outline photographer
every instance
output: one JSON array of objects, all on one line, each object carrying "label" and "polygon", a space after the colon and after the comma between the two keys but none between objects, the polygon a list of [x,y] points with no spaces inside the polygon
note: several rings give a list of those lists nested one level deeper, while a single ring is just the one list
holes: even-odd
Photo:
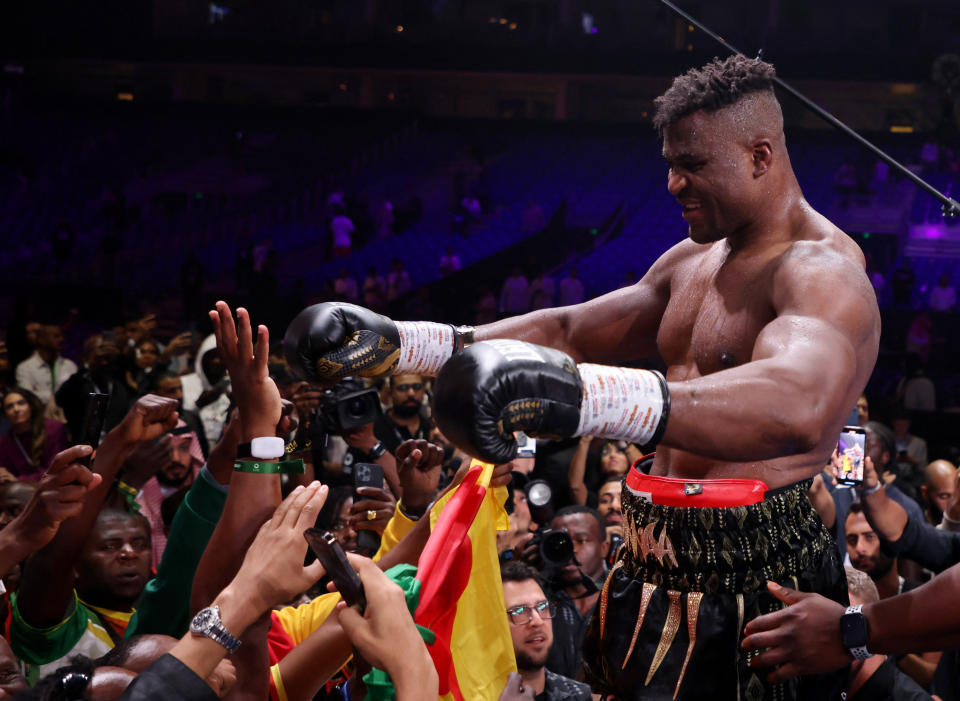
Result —
[{"label": "photographer", "polygon": [[348,462],[375,462],[384,466],[384,473],[391,490],[399,497],[399,482],[396,476],[395,454],[400,444],[406,440],[428,439],[432,428],[432,422],[423,413],[423,402],[425,394],[424,378],[420,375],[404,374],[388,378],[392,406],[385,412],[379,414],[373,423],[344,436],[349,448],[344,458],[344,471],[348,469]]},{"label": "photographer", "polygon": [[549,528],[537,537],[529,536],[522,547],[522,559],[540,569],[544,580],[548,597],[555,603],[557,610],[553,623],[554,641],[546,665],[552,672],[574,679],[578,678],[583,664],[582,647],[588,624],[593,616],[607,572],[606,559],[609,548],[604,519],[597,511],[588,507],[575,505],[561,508],[550,521]]},{"label": "photographer", "polygon": [[[355,464],[362,462],[379,464],[383,469],[386,482],[396,498],[400,496],[400,488],[395,457],[396,445],[389,451],[377,437],[374,430],[375,422],[382,418],[377,390],[367,388],[357,379],[347,378],[329,391],[304,384],[292,396],[301,422],[301,429],[296,442],[310,443],[315,476],[332,487],[353,485]],[[328,440],[340,436],[348,448],[339,462],[326,460]]]}]

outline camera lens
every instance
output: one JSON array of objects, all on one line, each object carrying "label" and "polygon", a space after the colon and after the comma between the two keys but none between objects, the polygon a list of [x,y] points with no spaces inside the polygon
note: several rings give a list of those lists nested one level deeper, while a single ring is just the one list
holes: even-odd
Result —
[{"label": "camera lens", "polygon": [[355,397],[348,402],[346,408],[346,414],[352,418],[361,418],[365,416],[368,410],[368,404],[365,397]]},{"label": "camera lens", "polygon": [[560,566],[565,564],[572,559],[574,552],[573,544],[568,532],[565,530],[548,530],[543,536],[540,546],[540,550],[541,556],[547,565]]}]

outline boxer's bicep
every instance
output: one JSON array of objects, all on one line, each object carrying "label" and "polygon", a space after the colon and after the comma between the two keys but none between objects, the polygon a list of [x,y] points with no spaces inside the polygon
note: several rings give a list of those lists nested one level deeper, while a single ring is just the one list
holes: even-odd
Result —
[{"label": "boxer's bicep", "polygon": [[645,278],[634,285],[617,290],[578,305],[537,311],[488,324],[476,329],[475,337],[478,341],[502,338],[510,338],[553,348],[565,352],[578,362],[621,363],[656,356],[656,333],[669,297],[668,291],[652,284]]},{"label": "boxer's bicep", "polygon": [[855,349],[848,335],[830,323],[818,318],[791,314],[779,316],[762,330],[754,346],[752,361],[759,361],[774,377],[784,393],[798,407],[809,408],[814,416],[831,417],[844,410],[846,400],[857,378],[857,361]]}]

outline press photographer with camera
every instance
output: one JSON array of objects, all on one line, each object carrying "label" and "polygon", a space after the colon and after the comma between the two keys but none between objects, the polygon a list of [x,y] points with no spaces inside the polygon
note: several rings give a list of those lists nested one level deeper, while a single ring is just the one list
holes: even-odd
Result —
[{"label": "press photographer with camera", "polygon": [[565,506],[553,515],[548,484],[536,479],[524,487],[532,520],[540,524],[540,529],[521,540],[516,550],[521,559],[541,571],[547,596],[556,605],[556,614],[553,620],[554,643],[546,663],[547,668],[556,674],[577,679],[583,663],[582,648],[588,624],[596,607],[608,571],[606,557],[610,546],[603,517],[595,509],[577,505]]},{"label": "press photographer with camera", "polygon": [[[316,478],[331,486],[354,486],[354,466],[359,463],[373,463],[381,466],[388,485],[395,497],[400,495],[400,486],[393,449],[388,450],[374,432],[375,423],[383,419],[377,390],[366,387],[360,379],[348,378],[327,390],[304,383],[292,396],[301,422],[296,442],[310,447]],[[346,443],[347,449],[340,460],[328,460],[328,441],[333,437],[339,437]]]}]

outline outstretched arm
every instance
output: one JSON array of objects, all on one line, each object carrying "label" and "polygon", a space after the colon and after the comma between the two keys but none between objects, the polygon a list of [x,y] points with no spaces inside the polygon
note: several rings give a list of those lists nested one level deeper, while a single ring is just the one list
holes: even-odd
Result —
[{"label": "outstretched arm", "polygon": [[100,476],[101,481],[89,491],[78,514],[67,520],[49,543],[30,558],[24,568],[18,601],[18,606],[25,621],[35,628],[50,627],[60,622],[71,601],[74,584],[73,565],[93,527],[123,462],[138,443],[154,439],[173,428],[177,422],[176,400],[153,395],[146,395],[138,400],[118,426],[109,432],[98,449],[93,464],[93,472]]},{"label": "outstretched arm", "polygon": [[55,536],[62,522],[80,513],[89,492],[100,483],[100,477],[75,461],[92,453],[90,446],[77,445],[60,452],[55,456],[49,469],[40,480],[37,488],[23,509],[0,533],[0,577],[5,576],[14,566],[45,545]]},{"label": "outstretched arm", "polygon": [[[314,481],[305,488],[298,486],[259,529],[236,575],[211,603],[219,607],[222,624],[233,636],[244,638],[240,650],[249,645],[262,645],[263,641],[248,641],[249,629],[271,609],[308,587],[324,574],[319,561],[304,567],[303,562],[308,547],[301,533],[312,525],[327,495],[327,488]],[[207,680],[227,653],[225,646],[202,635],[187,633],[169,652],[196,675],[194,681]],[[166,667],[159,660],[135,680],[121,698],[139,699],[148,697],[138,692],[138,687],[150,688],[153,683],[163,688],[162,676]],[[167,685],[168,693],[162,698],[172,698]],[[242,667],[238,664],[238,672],[242,674]]]},{"label": "outstretched arm", "polygon": [[[751,660],[751,667],[768,668],[781,665],[767,674],[771,683],[778,683],[796,676],[826,672],[847,665],[852,658],[841,642],[840,623],[845,607],[818,594],[802,593],[768,582],[771,593],[787,605],[785,609],[756,618],[747,624],[742,647],[747,650],[764,650]],[[960,565],[955,565],[922,586],[907,593],[864,605],[862,611],[868,620],[869,636],[867,647],[870,652],[892,654],[952,649],[960,645],[960,607],[953,605],[960,582]]]},{"label": "outstretched arm", "polygon": [[[191,597],[191,610],[196,611],[214,598],[238,570],[248,547],[260,527],[272,514],[281,500],[280,478],[279,474],[255,474],[236,472],[231,479],[224,510],[201,560],[194,579]],[[267,328],[261,325],[254,331],[247,310],[238,308],[236,325],[226,302],[218,302],[215,311],[210,312],[219,349],[230,375],[238,408],[243,441],[275,435],[281,415],[280,394],[268,373],[267,364],[269,338]],[[266,626],[251,621],[237,658],[238,682],[231,691],[230,698],[263,698],[267,690],[269,664],[266,653]]]},{"label": "outstretched arm", "polygon": [[578,362],[587,362],[619,364],[657,356],[656,334],[669,298],[670,271],[689,249],[685,242],[666,252],[635,285],[620,289],[578,305],[541,310],[480,326],[475,331],[475,341],[503,338],[514,339],[551,347],[565,352]]}]

